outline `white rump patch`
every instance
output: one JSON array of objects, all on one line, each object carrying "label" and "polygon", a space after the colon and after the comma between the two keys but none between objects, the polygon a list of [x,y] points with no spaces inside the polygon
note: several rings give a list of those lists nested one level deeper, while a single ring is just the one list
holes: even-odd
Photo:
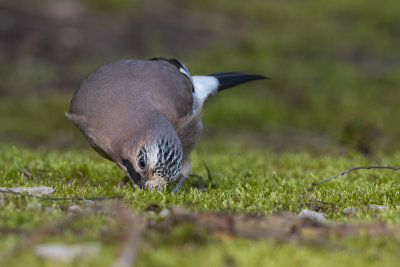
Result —
[{"label": "white rump patch", "polygon": [[193,84],[192,76],[189,70],[182,61],[178,60],[177,60],[181,66],[179,69],[179,71],[189,78],[189,79]]},{"label": "white rump patch", "polygon": [[189,73],[187,69],[181,67],[180,69],[179,67],[179,71],[189,78],[191,81],[191,77],[192,77],[190,73]]},{"label": "white rump patch", "polygon": [[200,105],[200,107],[202,106],[204,102],[210,94],[214,94],[218,91],[219,83],[218,79],[212,76],[192,76],[193,83],[195,92],[195,96],[198,101],[199,101]]}]

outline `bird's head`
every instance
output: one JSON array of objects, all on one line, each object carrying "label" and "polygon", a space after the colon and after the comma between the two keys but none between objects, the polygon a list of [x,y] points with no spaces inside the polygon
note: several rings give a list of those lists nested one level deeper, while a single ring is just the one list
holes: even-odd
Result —
[{"label": "bird's head", "polygon": [[122,159],[123,168],[132,182],[143,189],[151,189],[160,190],[170,183],[176,180],[181,173],[182,167],[182,159],[183,155],[182,146],[176,134],[170,134],[170,135],[163,133],[146,141],[138,142],[131,149],[128,157]]}]

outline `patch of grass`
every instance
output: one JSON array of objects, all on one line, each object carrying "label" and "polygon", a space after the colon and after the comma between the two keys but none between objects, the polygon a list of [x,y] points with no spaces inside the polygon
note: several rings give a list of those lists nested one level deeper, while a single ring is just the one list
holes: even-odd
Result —
[{"label": "patch of grass", "polygon": [[[167,191],[159,192],[135,190],[129,186],[119,189],[113,188],[124,175],[114,164],[101,158],[90,151],[70,151],[65,153],[29,150],[6,146],[0,147],[0,184],[7,187],[26,186],[49,186],[55,189],[51,197],[97,196],[124,195],[122,201],[132,209],[148,216],[154,216],[146,212],[147,208],[154,204],[162,208],[178,205],[193,210],[218,210],[233,213],[244,212],[268,214],[278,211],[287,211],[296,213],[305,208],[313,208],[325,213],[329,221],[380,221],[388,223],[400,223],[399,206],[400,197],[398,183],[400,173],[382,170],[373,170],[353,172],[320,186],[308,194],[306,200],[299,195],[314,182],[353,166],[373,164],[370,159],[357,155],[342,156],[336,155],[319,157],[306,153],[290,153],[278,154],[268,151],[254,149],[250,151],[239,145],[228,148],[223,145],[217,146],[209,142],[202,142],[193,155],[193,173],[200,177],[186,180],[179,194],[175,195]],[[138,254],[138,266],[159,264],[175,266],[177,259],[182,266],[190,265],[197,257],[205,258],[203,262],[214,266],[227,262],[234,262],[242,266],[246,260],[252,266],[258,266],[267,260],[274,266],[305,264],[315,266],[329,257],[333,264],[349,263],[362,265],[368,262],[372,266],[380,261],[388,264],[397,261],[396,251],[388,251],[387,247],[399,246],[398,241],[385,237],[379,238],[380,246],[376,248],[376,241],[368,237],[359,236],[340,241],[342,246],[351,248],[330,253],[329,249],[285,244],[278,245],[272,241],[254,241],[237,238],[222,239],[216,236],[210,236],[189,224],[178,226],[162,234],[150,232],[146,233]],[[11,195],[5,195],[0,206],[1,226],[32,231],[70,215],[68,207],[75,203],[83,208],[88,205],[81,201],[56,201],[35,199]],[[72,242],[97,241],[101,243],[102,257],[95,259],[86,259],[92,264],[104,266],[112,260],[119,246],[116,242],[118,234],[112,231],[104,236],[101,229],[113,227],[106,215],[98,214],[79,219],[62,234],[45,238],[42,242],[59,241],[66,243]],[[0,242],[0,247],[4,249],[12,247],[19,239],[18,235],[7,234]],[[378,160],[384,165],[395,165],[400,159],[400,153],[382,157]],[[22,259],[33,260],[32,266],[39,266],[43,263],[33,256],[28,248],[22,255]],[[369,204],[387,205],[388,209],[381,211],[366,209]],[[342,214],[345,207],[354,207],[359,211],[350,217]],[[207,173],[203,166],[203,159],[211,172],[211,183],[207,177]],[[331,202],[334,206],[322,203],[318,201]],[[283,257],[288,252],[294,257]],[[30,175],[23,174],[27,167]],[[14,263],[22,262],[13,258]],[[251,246],[251,251],[243,249]],[[208,188],[205,192],[200,188]]]},{"label": "patch of grass", "polygon": [[[56,189],[55,196],[87,196],[123,194],[130,204],[142,211],[152,203],[162,206],[180,205],[200,210],[226,210],[232,212],[254,212],[269,213],[275,210],[281,211],[285,210],[299,212],[304,201],[298,196],[315,181],[320,180],[350,167],[371,164],[369,160],[360,156],[315,156],[305,153],[286,153],[278,155],[271,152],[254,149],[250,152],[239,146],[227,149],[215,147],[212,155],[208,154],[213,144],[204,142],[193,155],[193,173],[201,176],[193,181],[189,179],[185,182],[179,195],[167,192],[151,192],[135,190],[128,186],[121,189],[113,188],[123,176],[123,172],[114,164],[88,151],[84,153],[71,152],[61,153],[54,151],[49,153],[37,152],[15,148],[9,149],[3,148],[2,171],[2,185],[9,187],[46,185]],[[355,205],[359,207],[369,204],[395,205],[399,199],[397,180],[400,173],[384,170],[359,170],[320,186],[308,195],[322,201],[333,202],[341,208]],[[395,165],[400,156],[395,153],[392,157],[380,159],[388,165]],[[203,159],[211,171],[211,184],[203,165]],[[341,217],[340,213],[326,214],[333,219]],[[32,177],[26,177],[23,172],[28,167]],[[362,219],[369,219],[368,214],[360,215]],[[203,193],[198,187],[209,189]],[[384,220],[388,214],[384,213]]]},{"label": "patch of grass", "polygon": [[[348,266],[352,265],[357,266],[377,266],[394,264],[398,263],[397,253],[383,252],[379,249],[373,249],[380,243],[370,244],[372,249],[364,250],[365,246],[355,247],[349,250],[332,250],[289,244],[277,244],[273,242],[263,241],[238,240],[220,241],[203,246],[189,246],[176,248],[166,247],[155,250],[145,250],[144,257],[139,259],[138,266],[151,266],[155,265],[172,266],[176,266],[175,264],[182,266],[202,265],[217,266],[313,266]],[[181,255],[176,259],[177,254]],[[389,242],[393,245],[398,244]],[[363,251],[356,251],[359,249]]]}]

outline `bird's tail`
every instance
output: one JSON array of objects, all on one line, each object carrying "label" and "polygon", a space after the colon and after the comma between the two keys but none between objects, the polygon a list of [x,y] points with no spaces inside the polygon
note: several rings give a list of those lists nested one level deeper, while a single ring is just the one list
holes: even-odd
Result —
[{"label": "bird's tail", "polygon": [[201,106],[210,94],[214,94],[222,90],[236,86],[250,81],[264,79],[268,79],[268,77],[260,75],[252,74],[247,74],[235,72],[222,72],[220,73],[216,73],[210,74],[203,76],[192,76],[194,86],[195,94],[197,100]]}]

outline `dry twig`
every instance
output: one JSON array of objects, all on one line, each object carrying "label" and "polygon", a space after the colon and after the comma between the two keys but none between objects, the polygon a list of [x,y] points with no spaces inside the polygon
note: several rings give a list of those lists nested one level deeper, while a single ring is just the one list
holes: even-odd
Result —
[{"label": "dry twig", "polygon": [[362,166],[360,167],[353,167],[351,168],[334,175],[316,183],[312,183],[312,186],[305,191],[302,195],[305,195],[305,193],[310,191],[321,184],[331,180],[337,177],[345,174],[355,170],[366,169],[390,169],[394,171],[400,170],[400,167],[388,166]]},{"label": "dry twig", "polygon": [[19,228],[2,227],[0,227],[0,233],[3,234],[27,234],[28,232],[27,230]]},{"label": "dry twig", "polygon": [[43,200],[62,201],[62,200],[75,201],[81,201],[90,200],[97,201],[115,199],[123,198],[124,196],[123,195],[105,196],[85,197],[59,197],[61,198],[53,197],[44,197],[25,193],[21,192],[17,192],[10,189],[0,189],[0,193],[8,194],[12,194],[19,195],[25,197],[35,198]]}]

